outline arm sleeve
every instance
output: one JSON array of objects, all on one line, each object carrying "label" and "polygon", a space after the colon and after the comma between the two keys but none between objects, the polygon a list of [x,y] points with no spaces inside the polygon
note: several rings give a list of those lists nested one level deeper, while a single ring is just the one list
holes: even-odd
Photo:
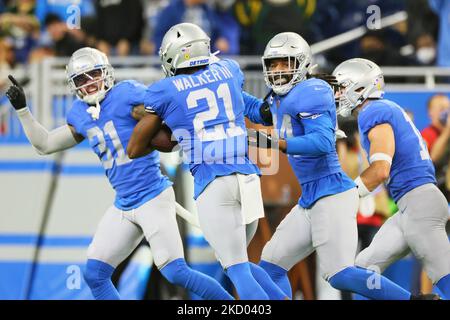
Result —
[{"label": "arm sleeve", "polygon": [[316,156],[326,154],[332,152],[335,148],[335,141],[334,130],[331,119],[327,113],[323,114],[315,114],[314,116],[301,120],[305,130],[305,135],[288,138],[286,139],[287,147],[286,152],[291,155],[299,155]]},{"label": "arm sleeve", "polygon": [[49,154],[70,148],[77,144],[77,142],[74,137],[71,130],[68,125],[61,126],[51,131],[49,131],[43,127],[40,123],[35,120],[28,108],[25,108],[18,111],[17,112],[18,117],[24,129],[27,138],[39,154]]},{"label": "arm sleeve", "polygon": [[286,139],[287,147],[286,153],[296,155],[305,155],[314,156],[326,154],[335,150],[335,126],[332,117],[336,116],[331,110],[335,109],[335,105],[333,93],[331,87],[322,80],[315,79],[309,81],[308,85],[302,89],[302,95],[295,95],[291,103],[290,115],[299,119],[304,128],[304,135]]}]

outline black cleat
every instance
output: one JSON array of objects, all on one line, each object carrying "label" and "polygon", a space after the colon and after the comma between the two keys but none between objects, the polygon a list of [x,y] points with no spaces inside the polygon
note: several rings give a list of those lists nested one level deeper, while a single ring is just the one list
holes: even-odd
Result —
[{"label": "black cleat", "polygon": [[420,293],[415,295],[413,294],[412,293],[410,300],[442,300],[439,295],[432,293],[428,294],[424,294]]}]

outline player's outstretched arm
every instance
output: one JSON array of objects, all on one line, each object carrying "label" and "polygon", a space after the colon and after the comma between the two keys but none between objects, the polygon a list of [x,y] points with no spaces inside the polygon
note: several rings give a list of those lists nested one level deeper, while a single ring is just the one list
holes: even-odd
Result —
[{"label": "player's outstretched arm", "polygon": [[358,191],[361,197],[367,195],[378,187],[382,183],[389,178],[392,161],[395,151],[395,140],[392,127],[389,124],[385,123],[374,127],[369,131],[368,138],[370,142],[370,154],[369,161],[370,165],[359,177],[355,179],[355,182],[358,186]]},{"label": "player's outstretched arm", "polygon": [[74,128],[68,124],[49,131],[36,121],[27,106],[24,90],[13,76],[9,74],[9,78],[13,85],[8,90],[6,94],[16,112],[28,139],[39,154],[49,154],[67,149],[72,147],[83,140],[82,136],[76,133]]},{"label": "player's outstretched arm", "polygon": [[129,158],[133,159],[141,157],[146,155],[152,151],[151,142],[153,138],[161,128],[162,122],[161,118],[155,114],[147,113],[137,124],[134,129],[131,137],[127,147],[127,153]]}]

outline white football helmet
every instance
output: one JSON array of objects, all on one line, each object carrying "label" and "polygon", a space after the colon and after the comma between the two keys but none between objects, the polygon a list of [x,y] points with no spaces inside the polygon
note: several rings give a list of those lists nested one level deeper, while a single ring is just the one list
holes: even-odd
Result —
[{"label": "white football helmet", "polygon": [[[290,32],[285,32],[276,35],[270,40],[265,49],[262,61],[264,77],[267,85],[277,94],[282,95],[286,94],[298,83],[305,80],[307,74],[311,67],[312,57],[312,53],[309,45],[301,36],[296,33]],[[288,70],[282,71],[273,71],[269,70],[270,60],[278,58],[287,58],[289,62]]]},{"label": "white football helmet", "polygon": [[174,76],[178,69],[201,66],[211,64],[213,56],[210,51],[210,39],[202,29],[196,25],[191,23],[181,23],[171,27],[164,36],[159,52],[162,64],[162,69],[167,77]]},{"label": "white football helmet", "polygon": [[[104,99],[106,94],[114,85],[114,71],[105,54],[98,50],[90,47],[86,47],[78,50],[73,53],[66,67],[66,71],[69,87],[73,94],[75,94],[82,100],[91,105],[97,104]],[[99,85],[95,93],[89,94],[89,92],[85,89],[93,84]],[[89,81],[98,78],[95,82]]]},{"label": "white football helmet", "polygon": [[383,73],[380,67],[370,60],[360,58],[356,58],[345,61],[337,66],[333,72],[333,76],[335,76],[342,93],[337,99],[338,104],[336,113],[344,117],[349,117],[354,109],[356,108],[369,98],[382,98],[384,95],[384,88],[385,86]]}]

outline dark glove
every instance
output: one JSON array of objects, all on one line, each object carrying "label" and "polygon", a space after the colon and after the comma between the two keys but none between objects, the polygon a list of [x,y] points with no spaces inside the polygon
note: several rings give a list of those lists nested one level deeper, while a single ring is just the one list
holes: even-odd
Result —
[{"label": "dark glove", "polygon": [[26,99],[24,91],[20,84],[17,81],[12,75],[7,76],[13,84],[14,85],[10,86],[6,93],[7,98],[8,98],[15,110],[19,110],[24,108],[27,106],[26,103]]},{"label": "dark glove", "polygon": [[270,106],[268,102],[266,101],[264,101],[260,108],[260,115],[263,121],[264,121],[264,125],[269,126],[273,125],[273,120],[272,115],[270,110]]},{"label": "dark glove", "polygon": [[278,143],[278,139],[263,131],[259,131],[254,129],[249,128],[248,130],[247,128],[247,134],[248,142],[249,146],[254,146],[260,148],[264,148],[268,149],[273,148],[277,148]]},{"label": "dark glove", "polygon": [[273,125],[273,120],[272,115],[270,109],[270,101],[272,97],[273,91],[274,90],[270,90],[263,99],[263,103],[260,108],[260,115],[263,121],[264,121],[264,125],[269,126]]}]

